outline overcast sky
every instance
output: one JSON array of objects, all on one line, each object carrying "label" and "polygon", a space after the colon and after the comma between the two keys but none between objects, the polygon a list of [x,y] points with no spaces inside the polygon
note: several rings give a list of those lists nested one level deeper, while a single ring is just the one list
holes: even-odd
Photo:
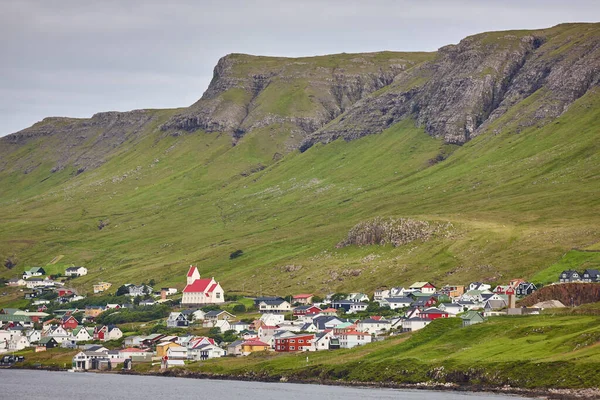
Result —
[{"label": "overcast sky", "polygon": [[234,52],[261,55],[300,56],[350,52],[367,52],[385,50],[412,51],[432,51],[444,45],[457,42],[465,36],[483,31],[549,27],[562,22],[594,22],[600,20],[600,0],[518,0],[406,1],[322,0],[206,1],[104,0],[98,1],[72,0],[0,0],[0,136],[20,130],[47,116],[88,117],[99,111],[181,107],[189,105],[201,97],[211,78],[213,67],[221,56]]}]

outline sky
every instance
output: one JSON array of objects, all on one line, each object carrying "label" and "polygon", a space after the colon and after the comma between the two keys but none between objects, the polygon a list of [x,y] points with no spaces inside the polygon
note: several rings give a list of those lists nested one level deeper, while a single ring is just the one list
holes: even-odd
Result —
[{"label": "sky", "polygon": [[445,45],[459,42],[465,36],[486,31],[543,28],[566,22],[596,22],[600,20],[600,0],[412,0],[263,0],[251,1],[217,0],[213,1],[191,0],[112,0],[92,1],[70,0],[0,0],[0,136],[21,130],[48,116],[89,117],[100,111],[185,107],[199,99],[210,82],[212,71],[219,58],[230,53],[297,57],[301,56],[389,50],[402,51],[433,51]]}]

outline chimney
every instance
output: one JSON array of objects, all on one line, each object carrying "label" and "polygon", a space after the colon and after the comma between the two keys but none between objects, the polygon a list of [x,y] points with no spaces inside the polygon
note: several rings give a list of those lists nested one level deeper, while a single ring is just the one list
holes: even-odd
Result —
[{"label": "chimney", "polygon": [[509,304],[509,308],[516,308],[516,296],[511,292],[508,296]]}]

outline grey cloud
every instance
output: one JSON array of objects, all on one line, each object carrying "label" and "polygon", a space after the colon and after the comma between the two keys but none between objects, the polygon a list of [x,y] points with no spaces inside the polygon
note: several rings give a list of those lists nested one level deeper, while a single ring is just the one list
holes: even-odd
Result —
[{"label": "grey cloud", "polygon": [[0,2],[0,123],[0,136],[26,127],[46,116],[57,115],[85,117],[99,111],[188,106],[199,98],[208,84],[218,58],[232,52],[267,55],[294,56],[386,50],[431,51],[481,31],[548,27],[561,22],[586,21],[600,14],[600,5],[598,1],[512,0],[496,1],[462,0],[381,1],[344,0],[335,1],[313,0],[207,1],[107,0],[95,2],[45,0],[16,0]]}]

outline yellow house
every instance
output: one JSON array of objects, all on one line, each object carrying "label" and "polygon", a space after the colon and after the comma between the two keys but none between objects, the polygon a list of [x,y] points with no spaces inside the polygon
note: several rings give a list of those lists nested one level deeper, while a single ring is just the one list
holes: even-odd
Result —
[{"label": "yellow house", "polygon": [[84,314],[86,317],[90,317],[94,318],[101,314],[104,310],[103,307],[97,306],[87,306],[85,309]]},{"label": "yellow house", "polygon": [[241,351],[243,355],[247,355],[254,352],[263,351],[267,351],[270,347],[269,345],[263,342],[256,340],[249,340],[242,343],[242,347]]},{"label": "yellow house", "polygon": [[176,343],[172,342],[163,342],[156,345],[156,356],[158,357],[162,357],[166,355],[169,348],[173,348],[178,347],[184,348],[183,347]]},{"label": "yellow house", "polygon": [[111,283],[105,282],[99,282],[98,284],[94,284],[93,287],[93,289],[94,293],[98,293],[103,292],[109,289],[112,285]]}]

